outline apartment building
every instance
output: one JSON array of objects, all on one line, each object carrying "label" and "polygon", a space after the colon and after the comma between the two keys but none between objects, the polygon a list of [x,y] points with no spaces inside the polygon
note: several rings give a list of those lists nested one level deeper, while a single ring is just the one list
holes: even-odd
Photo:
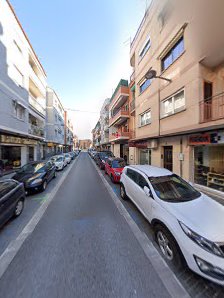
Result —
[{"label": "apartment building", "polygon": [[64,130],[64,143],[65,147],[64,151],[67,152],[69,152],[73,150],[74,141],[73,140],[73,126],[72,121],[69,115],[68,116],[68,111],[65,111],[64,116],[65,114],[64,119],[65,123]]},{"label": "apartment building", "polygon": [[84,149],[85,150],[90,148],[92,144],[92,141],[89,139],[82,139],[84,140],[79,140],[79,149],[83,150]]},{"label": "apartment building", "polygon": [[99,149],[100,149],[101,141],[101,128],[100,119],[99,119],[96,124],[96,125],[92,131],[92,141],[93,139],[92,143],[94,148]]},{"label": "apartment building", "polygon": [[47,97],[46,118],[46,132],[47,152],[48,156],[49,156],[63,152],[65,144],[64,143],[65,139],[64,135],[65,125],[65,121],[64,117],[65,115],[65,111],[61,102],[55,91],[51,88],[47,87]]},{"label": "apartment building", "polygon": [[224,21],[222,16],[223,8],[221,1],[211,1],[207,0],[201,1],[165,1],[153,0],[131,44],[130,55],[130,62],[134,72],[132,80],[135,91],[135,136],[131,139],[129,151],[134,163],[146,163],[167,168],[207,190],[222,194],[224,190],[224,55],[223,48],[224,38],[222,30]]},{"label": "apartment building", "polygon": [[109,140],[111,143],[111,147],[112,151],[116,157],[120,157],[125,158],[127,162],[129,158],[129,143],[128,145],[129,140],[132,136],[132,132],[130,128],[131,126],[131,118],[129,108],[130,103],[129,92],[129,85],[127,80],[121,79],[116,88],[111,98],[109,109]]},{"label": "apartment building", "polygon": [[110,98],[106,98],[104,102],[101,109],[100,114],[100,120],[101,134],[101,138],[100,143],[102,151],[104,149],[108,150],[110,149],[109,134],[109,110]]},{"label": "apartment building", "polygon": [[4,173],[25,164],[26,162],[42,158],[44,157],[44,150],[46,106],[46,74],[38,58],[15,13],[9,2],[5,0],[0,0],[1,13],[0,16],[0,166]]}]

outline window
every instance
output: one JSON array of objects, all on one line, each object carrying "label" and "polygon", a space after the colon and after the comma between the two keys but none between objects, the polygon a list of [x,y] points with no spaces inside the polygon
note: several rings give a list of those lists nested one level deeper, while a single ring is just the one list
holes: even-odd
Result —
[{"label": "window", "polygon": [[16,84],[18,84],[18,85],[23,87],[24,83],[24,77],[23,75],[15,65],[11,65],[9,68],[9,75]]},{"label": "window", "polygon": [[146,53],[149,49],[151,45],[151,42],[150,37],[149,37],[144,44],[139,53],[139,57],[142,59]]},{"label": "window", "polygon": [[176,113],[184,110],[185,108],[185,95],[184,90],[181,90],[169,98],[161,102],[161,118],[163,118]]},{"label": "window", "polygon": [[126,173],[129,178],[135,182],[137,182],[137,173],[133,170],[129,168],[128,168]]},{"label": "window", "polygon": [[151,111],[148,111],[140,115],[140,126],[143,126],[151,123]]},{"label": "window", "polygon": [[140,93],[141,93],[145,91],[151,84],[152,79],[151,81],[151,79],[147,79],[142,83],[141,83],[140,87],[139,85]]},{"label": "window", "polygon": [[137,183],[143,190],[145,186],[149,187],[148,183],[147,182],[143,176],[141,174],[137,173],[137,178],[138,176],[137,181]]},{"label": "window", "polygon": [[22,53],[22,51],[20,47],[16,41],[14,40],[13,42],[16,48],[19,52],[21,55]]},{"label": "window", "polygon": [[184,40],[183,35],[171,49],[164,57],[161,61],[162,63],[161,68],[162,66],[162,71],[166,70],[179,56],[184,52]]},{"label": "window", "polygon": [[0,182],[0,198],[2,198],[3,197],[17,186],[17,183],[15,182]]},{"label": "window", "polygon": [[14,101],[13,100],[14,112],[15,117],[19,119],[19,120],[23,120],[24,122],[25,118],[25,108],[17,103],[18,102]]}]

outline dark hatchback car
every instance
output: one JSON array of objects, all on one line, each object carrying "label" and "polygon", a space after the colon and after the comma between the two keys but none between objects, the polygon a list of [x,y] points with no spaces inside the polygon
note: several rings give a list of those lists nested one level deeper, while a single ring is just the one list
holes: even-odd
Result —
[{"label": "dark hatchback car", "polygon": [[98,152],[94,157],[94,159],[96,163],[102,170],[105,169],[105,165],[106,161],[109,157],[114,157],[113,153],[110,151],[101,151],[103,152]]},{"label": "dark hatchback car", "polygon": [[56,167],[54,163],[50,160],[46,162],[35,162],[29,163],[23,166],[12,178],[16,180],[23,183],[26,191],[36,190],[40,190],[44,191],[47,187],[47,185],[50,181],[52,178],[56,178]]},{"label": "dark hatchback car", "polygon": [[25,197],[25,192],[23,184],[11,179],[6,179],[8,180],[4,180],[0,181],[0,226],[7,222],[10,218],[14,217],[18,217],[22,212],[24,207]]}]

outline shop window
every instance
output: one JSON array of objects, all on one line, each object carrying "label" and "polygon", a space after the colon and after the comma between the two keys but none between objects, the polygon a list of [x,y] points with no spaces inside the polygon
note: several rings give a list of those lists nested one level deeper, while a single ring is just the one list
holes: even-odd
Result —
[{"label": "shop window", "polygon": [[1,146],[0,151],[0,171],[4,173],[6,173],[12,171],[12,170],[20,167],[21,165],[21,147],[11,146]]},{"label": "shop window", "polygon": [[140,152],[140,164],[143,165],[151,165],[151,149],[141,149]]},{"label": "shop window", "polygon": [[209,187],[224,192],[224,145],[212,145],[208,146],[196,146],[194,149],[194,179],[195,183]]},{"label": "shop window", "polygon": [[167,117],[168,116],[179,112],[184,110],[185,108],[185,94],[184,90],[180,90],[182,91],[179,91],[170,97],[161,102],[161,118]]}]

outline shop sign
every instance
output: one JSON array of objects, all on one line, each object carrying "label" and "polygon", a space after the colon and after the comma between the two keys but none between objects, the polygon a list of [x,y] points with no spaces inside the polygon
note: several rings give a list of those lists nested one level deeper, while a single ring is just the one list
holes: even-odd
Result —
[{"label": "shop sign", "polygon": [[55,144],[48,142],[50,143],[47,143],[48,148],[49,147],[53,147],[54,145]]},{"label": "shop sign", "polygon": [[13,144],[30,145],[36,145],[37,143],[37,141],[29,139],[22,138],[18,137],[5,135],[1,135],[0,138],[0,142],[2,143]]},{"label": "shop sign", "polygon": [[210,134],[197,134],[199,135],[194,135],[189,137],[189,145],[204,145],[209,144],[211,143],[211,139]]},{"label": "shop sign", "polygon": [[148,147],[148,142],[146,141],[142,141],[140,142],[129,142],[129,147],[135,147],[141,149],[147,149]]}]

